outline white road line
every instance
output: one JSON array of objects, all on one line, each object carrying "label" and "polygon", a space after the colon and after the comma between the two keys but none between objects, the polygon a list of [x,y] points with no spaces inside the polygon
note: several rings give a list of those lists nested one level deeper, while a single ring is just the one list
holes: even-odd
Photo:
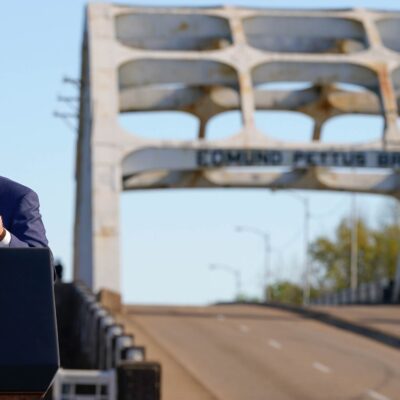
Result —
[{"label": "white road line", "polygon": [[250,329],[247,325],[243,325],[243,324],[239,326],[239,329],[242,331],[240,332],[246,333],[250,331]]},{"label": "white road line", "polygon": [[331,371],[331,369],[327,366],[317,361],[312,364],[314,368],[323,373],[330,373]]},{"label": "white road line", "polygon": [[270,344],[268,345],[274,348],[280,350],[282,347],[281,343],[278,342],[278,341],[271,339],[270,339],[268,343]]},{"label": "white road line", "polygon": [[373,390],[370,389],[366,392],[369,397],[375,400],[390,400],[389,398]]}]

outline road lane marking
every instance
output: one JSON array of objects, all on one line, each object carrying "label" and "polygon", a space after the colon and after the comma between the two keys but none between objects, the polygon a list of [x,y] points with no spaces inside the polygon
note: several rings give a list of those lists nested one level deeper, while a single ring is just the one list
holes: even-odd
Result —
[{"label": "road lane marking", "polygon": [[314,368],[320,372],[325,373],[330,373],[331,371],[331,369],[327,366],[317,361],[312,364]]},{"label": "road lane marking", "polygon": [[240,329],[242,333],[247,333],[251,330],[250,329],[247,325],[243,325],[243,324],[239,326],[239,330]]},{"label": "road lane marking", "polygon": [[389,400],[391,399],[373,390],[370,389],[366,392],[369,397],[375,400]]},{"label": "road lane marking", "polygon": [[280,350],[282,347],[282,346],[278,341],[271,339],[270,339],[268,343],[270,344],[268,345],[276,349]]}]

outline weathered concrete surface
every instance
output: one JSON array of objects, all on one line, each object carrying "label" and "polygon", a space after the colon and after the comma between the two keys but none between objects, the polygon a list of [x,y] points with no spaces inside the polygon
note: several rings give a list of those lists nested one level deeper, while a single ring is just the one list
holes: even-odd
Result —
[{"label": "weathered concrete surface", "polygon": [[[398,42],[400,14],[363,10],[276,10],[227,7],[218,8],[176,8],[136,7],[97,3],[88,5],[82,52],[81,97],[76,171],[77,181],[75,236],[74,277],[83,281],[96,291],[103,287],[120,291],[119,198],[121,190],[161,188],[216,187],[259,187],[281,189],[291,188],[366,192],[400,196],[400,134],[397,124],[400,81],[400,56]],[[195,140],[151,140],[123,129],[118,122],[119,113],[172,110],[190,113],[199,120],[198,134]],[[348,114],[382,115],[385,123],[380,137],[373,142],[347,143],[332,144],[324,141],[323,125],[333,117]],[[262,132],[256,125],[255,112],[272,110],[297,111],[313,118],[314,128],[307,143],[277,140],[270,132]],[[242,128],[223,140],[209,140],[206,126],[213,117],[231,110],[240,111]],[[391,152],[389,158],[381,157],[381,151]],[[354,167],[363,167],[364,173],[353,172]],[[377,167],[385,167],[386,173],[376,172]],[[287,127],[295,136],[296,127]],[[395,293],[400,291],[400,278]],[[349,132],[350,137],[360,132]],[[301,88],[292,86],[301,83]]]},{"label": "weathered concrete surface", "polygon": [[122,301],[121,294],[107,289],[103,289],[99,291],[98,296],[98,300],[103,307],[109,311],[114,314],[118,314],[121,313],[123,305],[122,306]]},{"label": "weathered concrete surface", "polygon": [[[250,399],[299,400],[327,399],[331,400],[354,399],[397,399],[400,392],[400,352],[391,348],[354,334],[342,331],[286,311],[252,306],[232,306],[211,307],[177,307],[129,306],[123,320],[131,325],[132,332],[145,341],[150,353],[153,347],[158,359],[167,355],[167,362],[162,366],[165,373],[163,381],[164,400],[210,398],[236,400]],[[198,392],[185,391],[184,386],[188,375],[205,389],[206,397],[199,397]],[[169,370],[173,364],[179,364],[179,369]]]}]

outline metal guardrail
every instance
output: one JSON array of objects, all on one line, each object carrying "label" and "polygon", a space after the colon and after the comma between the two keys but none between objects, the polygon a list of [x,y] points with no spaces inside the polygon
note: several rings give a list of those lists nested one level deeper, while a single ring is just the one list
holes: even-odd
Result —
[{"label": "metal guardrail", "polygon": [[79,346],[89,361],[90,368],[100,369],[109,369],[114,368],[124,361],[133,361],[131,362],[145,361],[145,352],[143,347],[135,346],[133,335],[128,334],[124,331],[124,327],[116,321],[115,317],[98,302],[96,296],[84,284],[77,282],[75,285],[78,303],[79,337]]},{"label": "metal guardrail", "polygon": [[[78,282],[71,284],[62,284],[56,285],[56,297],[60,311],[59,325],[60,333],[61,364],[64,368],[57,377],[53,393],[53,400],[83,400],[90,397],[88,393],[80,394],[80,386],[85,387],[94,396],[90,398],[97,400],[119,400],[123,399],[136,400],[160,400],[160,393],[161,367],[158,363],[146,361],[146,352],[144,347],[135,345],[134,336],[126,332],[123,325],[118,322],[117,314],[111,312],[112,305],[105,301],[104,303],[111,307],[109,311],[103,305],[103,298],[93,294],[89,288],[82,283]],[[63,386],[68,395],[64,397]],[[114,383],[117,390],[111,388]],[[104,395],[98,393],[103,389]]]}]

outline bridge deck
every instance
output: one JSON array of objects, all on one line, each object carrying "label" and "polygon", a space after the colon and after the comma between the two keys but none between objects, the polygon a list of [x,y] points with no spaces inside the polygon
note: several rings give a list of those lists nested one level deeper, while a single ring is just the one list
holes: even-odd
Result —
[{"label": "bridge deck", "polygon": [[245,306],[178,307],[128,306],[123,320],[136,336],[137,343],[146,344],[149,358],[156,358],[163,363],[163,400],[222,399],[236,400],[251,399],[298,400],[329,399],[336,400],[353,398],[366,399],[397,399],[400,392],[400,352],[366,338],[325,325],[282,310]]}]

